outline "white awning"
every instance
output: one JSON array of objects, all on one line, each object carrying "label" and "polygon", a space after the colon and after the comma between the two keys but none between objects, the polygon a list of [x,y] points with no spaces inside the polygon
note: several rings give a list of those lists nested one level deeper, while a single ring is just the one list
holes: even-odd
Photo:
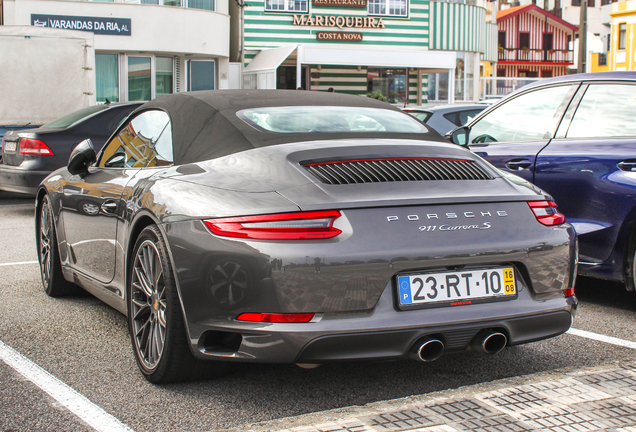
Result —
[{"label": "white awning", "polygon": [[302,64],[337,65],[413,68],[430,69],[426,72],[441,71],[447,72],[456,67],[456,52],[426,50],[420,51],[400,51],[393,48],[353,49],[329,47],[325,48],[302,45],[298,55]]},{"label": "white awning", "polygon": [[244,70],[244,73],[250,73],[276,69],[296,50],[297,46],[293,45],[294,46],[285,46],[277,48],[263,50],[255,56]]}]

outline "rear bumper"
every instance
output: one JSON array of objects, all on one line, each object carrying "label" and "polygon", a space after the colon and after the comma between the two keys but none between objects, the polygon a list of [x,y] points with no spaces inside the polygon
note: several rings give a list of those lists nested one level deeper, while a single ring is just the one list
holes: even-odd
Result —
[{"label": "rear bumper", "polygon": [[47,171],[28,171],[14,167],[0,164],[0,190],[31,195],[35,195],[39,185],[42,181],[51,172]]},{"label": "rear bumper", "polygon": [[390,359],[399,359],[404,358],[417,341],[427,337],[433,337],[444,342],[444,352],[455,352],[468,350],[471,343],[481,331],[486,329],[504,333],[508,339],[508,346],[521,344],[556,336],[565,332],[570,328],[573,316],[568,310],[535,316],[474,323],[465,325],[368,333],[327,336],[315,339],[308,343],[299,354],[296,363],[320,363],[337,360]]},{"label": "rear bumper", "polygon": [[[466,351],[470,349],[471,343],[482,330],[492,330],[505,334],[508,340],[507,346],[517,345],[545,339],[562,334],[569,329],[576,314],[577,302],[576,297],[554,298],[528,306],[530,295],[527,288],[522,289],[519,295],[527,306],[520,308],[515,305],[516,301],[480,304],[447,308],[398,311],[394,308],[393,296],[390,288],[384,292],[376,309],[371,313],[358,315],[324,316],[321,321],[302,324],[268,324],[231,321],[204,332],[198,341],[192,341],[195,355],[200,358],[267,363],[318,363],[367,360],[397,360],[406,358],[416,342],[428,336],[443,341],[445,353]],[[457,317],[461,315],[473,317],[463,322]],[[473,318],[488,313],[489,319]]]}]

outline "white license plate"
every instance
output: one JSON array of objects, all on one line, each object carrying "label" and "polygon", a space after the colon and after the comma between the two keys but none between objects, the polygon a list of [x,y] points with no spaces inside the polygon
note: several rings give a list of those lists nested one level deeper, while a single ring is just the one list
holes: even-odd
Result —
[{"label": "white license plate", "polygon": [[15,142],[6,142],[5,145],[5,151],[16,151],[17,146],[17,142],[13,141]]},{"label": "white license plate", "polygon": [[436,305],[440,306],[446,303],[451,306],[465,305],[478,302],[514,298],[517,293],[513,267],[504,267],[452,272],[417,274],[405,276],[398,276],[397,281],[400,306],[419,306]]}]

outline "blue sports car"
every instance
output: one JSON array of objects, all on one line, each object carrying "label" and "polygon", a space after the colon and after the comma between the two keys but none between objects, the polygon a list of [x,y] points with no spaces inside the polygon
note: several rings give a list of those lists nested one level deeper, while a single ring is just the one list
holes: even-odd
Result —
[{"label": "blue sports car", "polygon": [[514,173],[532,182],[552,195],[563,213],[578,233],[580,250],[579,274],[604,279],[623,281],[629,291],[635,288],[636,217],[636,72],[610,72],[604,73],[572,75],[542,80],[519,90],[482,113],[465,126],[456,129],[446,136],[452,141],[468,147],[503,171]]}]

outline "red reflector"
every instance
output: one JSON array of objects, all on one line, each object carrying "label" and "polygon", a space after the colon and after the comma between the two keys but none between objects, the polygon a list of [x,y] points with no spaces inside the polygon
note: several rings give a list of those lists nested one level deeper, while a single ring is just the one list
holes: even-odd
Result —
[{"label": "red reflector", "polygon": [[574,295],[575,293],[575,287],[574,287],[564,290],[564,296],[566,297],[570,297]]},{"label": "red reflector", "polygon": [[274,240],[311,239],[322,239],[331,238],[339,235],[342,231],[332,226],[334,221],[341,216],[340,212],[335,210],[326,211],[304,212],[228,218],[204,220],[205,225],[216,235],[227,237]]},{"label": "red reflector", "polygon": [[40,140],[22,138],[19,143],[19,154],[26,155],[53,155],[53,153],[48,147],[45,143]]},{"label": "red reflector", "polygon": [[555,202],[551,201],[529,201],[528,204],[536,217],[537,221],[546,226],[553,226],[562,224],[566,222],[565,216],[557,211],[557,206]]},{"label": "red reflector", "polygon": [[306,323],[312,320],[315,314],[311,313],[289,314],[276,314],[254,313],[244,313],[239,315],[236,319],[238,321],[260,322],[271,323]]}]

